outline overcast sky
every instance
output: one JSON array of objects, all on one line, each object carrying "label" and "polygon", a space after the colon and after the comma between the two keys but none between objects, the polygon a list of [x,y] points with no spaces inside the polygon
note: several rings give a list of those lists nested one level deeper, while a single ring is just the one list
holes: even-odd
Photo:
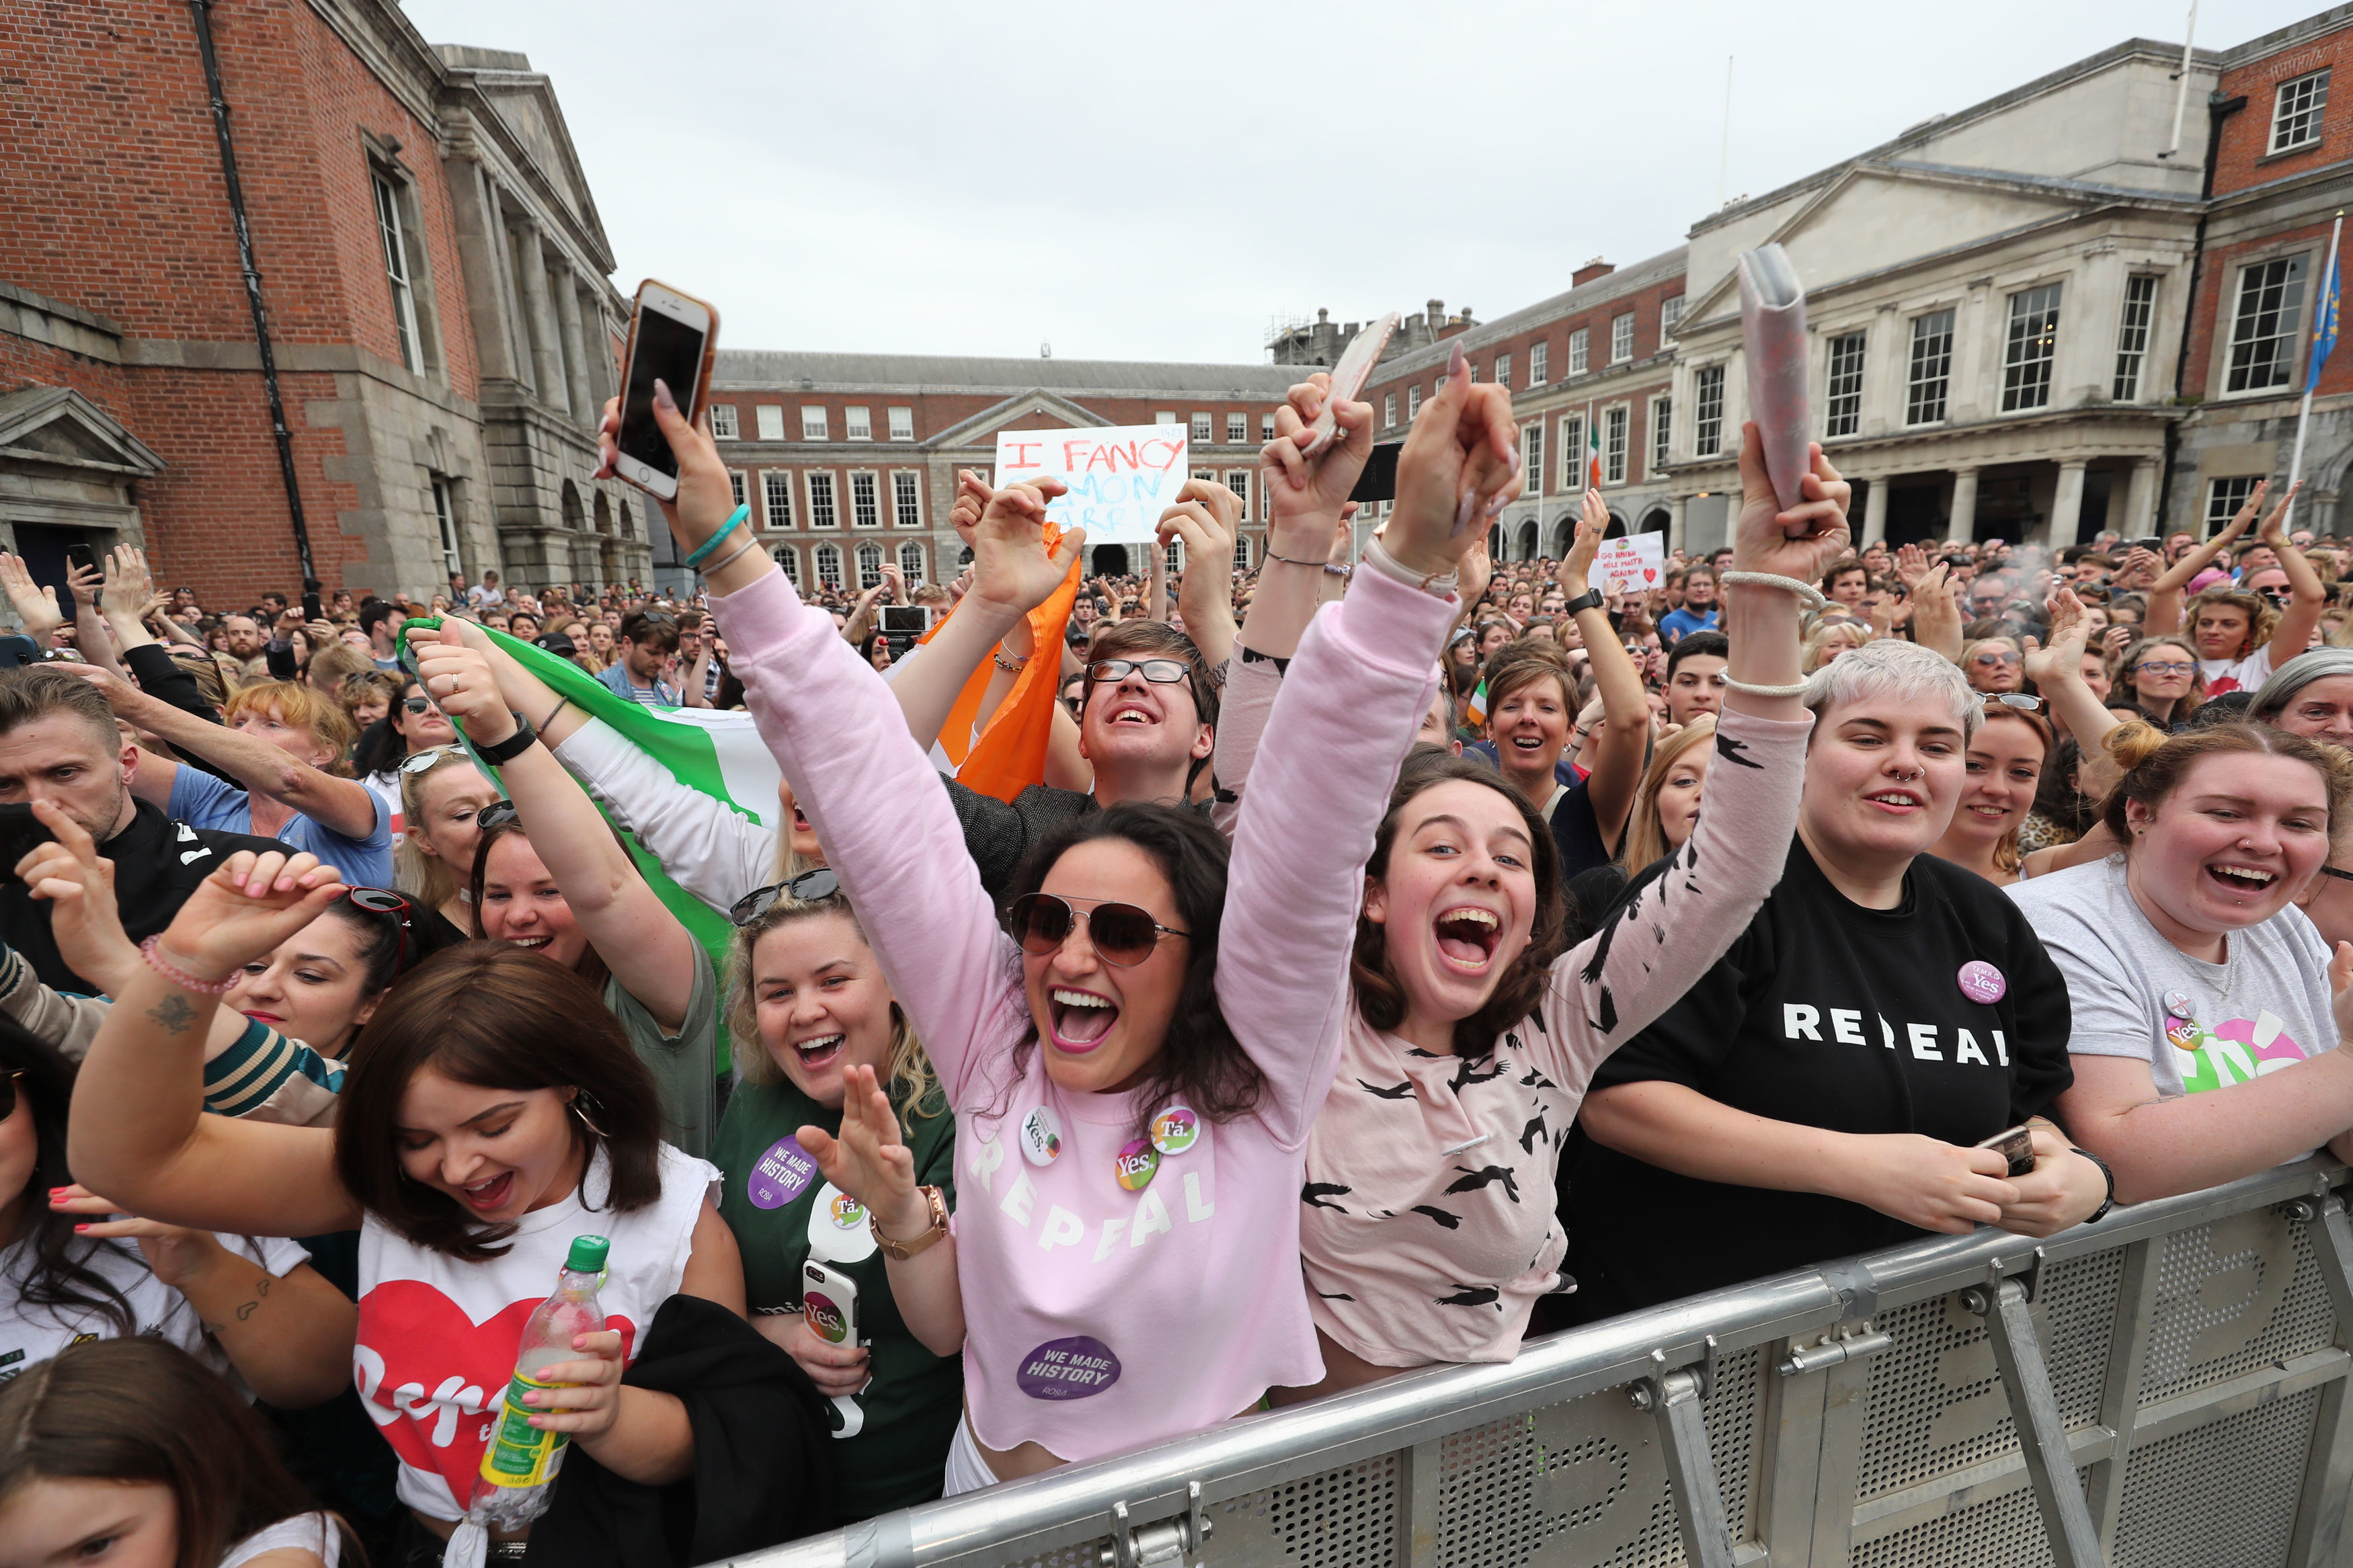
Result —
[{"label": "overcast sky", "polygon": [[[1440,299],[1487,320],[1568,287],[1570,271],[1596,255],[1623,264],[1672,247],[1718,202],[1727,54],[1733,67],[1727,194],[1759,194],[1876,143],[1933,114],[1957,110],[2133,36],[2180,42],[2188,5],[2170,0],[1971,0],[1956,8],[1858,0],[1679,0],[1673,5],[1227,2],[780,5],[774,0],[404,0],[427,38],[522,51],[553,79],[614,250],[621,290],[656,276],[719,305],[723,347],[987,354],[1262,363],[1270,320],[1328,309],[1341,321]],[[2321,0],[2203,0],[2197,42],[2224,48],[2322,9]]]}]

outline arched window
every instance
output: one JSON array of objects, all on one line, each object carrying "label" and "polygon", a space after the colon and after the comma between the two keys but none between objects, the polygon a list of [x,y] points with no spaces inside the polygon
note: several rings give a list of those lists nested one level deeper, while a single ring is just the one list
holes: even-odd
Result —
[{"label": "arched window", "polygon": [[801,582],[798,552],[793,545],[786,544],[775,547],[773,554],[786,580],[797,588]]},{"label": "arched window", "polygon": [[1184,568],[1184,548],[1182,538],[1172,538],[1166,547],[1166,570],[1171,575],[1181,574]]},{"label": "arched window", "polygon": [[902,544],[898,550],[898,563],[902,578],[911,590],[915,584],[925,581],[923,547],[919,543],[909,542]]},{"label": "arched window", "polygon": [[1248,572],[1250,566],[1250,543],[1249,534],[1238,532],[1234,553],[1233,566],[1236,572]]},{"label": "arched window", "polygon": [[863,544],[857,548],[858,586],[861,592],[873,587],[882,581],[883,552],[880,545]]},{"label": "arched window", "polygon": [[841,554],[839,546],[828,543],[819,545],[816,550],[815,564],[818,583],[826,588],[838,589],[842,585]]}]

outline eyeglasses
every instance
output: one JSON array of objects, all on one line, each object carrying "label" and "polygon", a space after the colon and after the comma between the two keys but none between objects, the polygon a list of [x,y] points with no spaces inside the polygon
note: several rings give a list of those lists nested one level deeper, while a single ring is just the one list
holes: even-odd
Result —
[{"label": "eyeglasses", "polygon": [[1117,901],[1095,901],[1092,910],[1080,910],[1063,897],[1035,891],[1015,899],[1008,910],[1009,928],[1025,953],[1045,957],[1060,950],[1075,923],[1083,923],[1095,952],[1106,963],[1131,968],[1146,961],[1164,935],[1188,936],[1192,934],[1159,924],[1146,910]]},{"label": "eyeglasses", "polygon": [[1106,658],[1094,661],[1088,667],[1089,679],[1099,682],[1114,682],[1124,679],[1132,672],[1140,672],[1147,682],[1157,684],[1172,684],[1186,680],[1190,673],[1190,667],[1186,661],[1173,658],[1149,658],[1139,660],[1122,658]]},{"label": "eyeglasses", "polygon": [[2169,661],[2144,661],[2136,666],[2137,671],[2163,676],[2184,676],[2193,673],[2196,668],[2195,664],[2189,662]]},{"label": "eyeglasses", "polygon": [[476,821],[478,828],[485,830],[519,823],[520,811],[512,800],[499,799],[484,807],[477,816]]},{"label": "eyeglasses", "polygon": [[427,749],[408,755],[399,764],[398,771],[404,774],[422,773],[429,770],[453,755],[463,756],[462,748],[456,746],[439,746]]},{"label": "eyeglasses", "polygon": [[428,710],[431,705],[428,699],[422,696],[404,699],[402,705],[406,712],[413,714],[421,714]]},{"label": "eyeglasses", "polygon": [[2277,588],[2254,589],[2256,594],[2277,607],[2284,607],[2293,595],[2289,590]]},{"label": "eyeglasses", "polygon": [[2021,663],[2021,654],[2011,650],[1994,650],[1989,649],[1973,656],[1973,663],[1984,667],[2016,665]]},{"label": "eyeglasses", "polygon": [[782,901],[814,902],[835,897],[841,891],[839,879],[830,869],[820,868],[800,873],[788,880],[759,889],[737,900],[729,910],[731,921],[739,928],[756,919]]},{"label": "eyeglasses", "polygon": [[392,916],[399,926],[400,939],[394,961],[393,974],[396,978],[403,970],[412,933],[412,903],[406,897],[392,889],[362,886],[346,889],[345,898],[355,907],[369,913]]},{"label": "eyeglasses", "polygon": [[1983,693],[1983,701],[1988,704],[1997,704],[2031,712],[2039,712],[2045,707],[2044,700],[2037,696],[2021,693]]}]

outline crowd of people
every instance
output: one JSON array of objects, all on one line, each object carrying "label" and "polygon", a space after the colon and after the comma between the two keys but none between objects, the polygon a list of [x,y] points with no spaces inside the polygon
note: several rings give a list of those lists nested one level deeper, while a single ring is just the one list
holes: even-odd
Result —
[{"label": "crowd of people", "polygon": [[[1058,486],[960,476],[954,521],[969,552],[955,583],[797,585],[754,547],[711,437],[657,398],[681,480],[664,518],[703,580],[693,595],[481,584],[209,615],[126,546],[56,594],[6,556],[0,577],[33,648],[0,679],[0,1568],[76,1561],[314,1568],[443,1561],[500,1420],[569,1436],[553,1508],[486,1550],[618,1563],[707,1561],[1436,1364],[1511,1361],[1529,1336],[1909,1239],[1989,1226],[2035,1237],[2353,1141],[2353,854],[2336,852],[2353,784],[2353,546],[2297,531],[2261,490],[2210,540],[1853,544],[1847,484],[1820,448],[1785,510],[1748,428],[1728,542],[1639,590],[1595,573],[1611,515],[1588,491],[1562,560],[1496,563],[1487,536],[1525,479],[1507,387],[1472,382],[1459,354],[1398,456],[1395,497],[1357,516],[1374,414],[1313,375],[1293,389],[1263,456],[1261,567],[1230,573],[1243,498],[1197,477],[1158,525],[1189,564],[1172,586],[1083,574],[1084,535],[1048,525]],[[625,704],[740,710],[782,775],[776,809],[750,815],[650,762],[552,678],[569,662]],[[522,1324],[583,1234],[610,1241],[605,1323],[505,1407]],[[1018,788],[955,776],[997,723],[1038,722]],[[936,612],[921,644],[878,623],[896,601]]]}]

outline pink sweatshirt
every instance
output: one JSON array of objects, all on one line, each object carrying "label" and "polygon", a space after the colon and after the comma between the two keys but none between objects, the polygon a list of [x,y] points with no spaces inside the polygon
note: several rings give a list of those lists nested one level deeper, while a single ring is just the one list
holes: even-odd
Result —
[{"label": "pink sweatshirt", "polygon": [[[1351,1001],[1339,1069],[1310,1137],[1302,1212],[1302,1258],[1315,1325],[1366,1362],[1394,1367],[1514,1359],[1536,1298],[1556,1289],[1567,1238],[1556,1219],[1558,1154],[1595,1069],[1617,1047],[1664,1011],[1731,946],[1780,878],[1794,830],[1811,721],[1777,721],[1725,712],[1699,826],[1667,873],[1643,888],[1604,929],[1555,962],[1537,1011],[1501,1037],[1484,1059],[1430,1055],[1368,1025]],[[1221,709],[1216,763],[1220,795],[1239,795],[1242,810],[1282,679],[1273,661],[1237,654]]]},{"label": "pink sweatshirt", "polygon": [[[976,1436],[995,1449],[1032,1441],[1075,1461],[1191,1432],[1245,1411],[1270,1386],[1315,1383],[1323,1371],[1299,1277],[1299,1189],[1308,1128],[1329,1087],[1348,1008],[1346,968],[1366,861],[1398,762],[1430,697],[1435,657],[1455,606],[1367,572],[1312,625],[1294,662],[1300,689],[1281,700],[1258,757],[1254,797],[1236,824],[1216,982],[1223,1014],[1266,1080],[1255,1112],[1200,1132],[1136,1192],[1121,1185],[1117,1162],[1138,1108],[1128,1095],[1065,1093],[1051,1082],[1034,1047],[1016,1069],[1013,1048],[1033,1034],[1016,946],[1003,931],[965,848],[951,804],[880,679],[778,573],[712,604],[755,719],[875,942],[878,960],[940,1073],[957,1113],[957,1258],[966,1319],[966,1395]],[[1042,1110],[1055,1133],[1052,1156],[1025,1149],[1023,1121]]]}]

